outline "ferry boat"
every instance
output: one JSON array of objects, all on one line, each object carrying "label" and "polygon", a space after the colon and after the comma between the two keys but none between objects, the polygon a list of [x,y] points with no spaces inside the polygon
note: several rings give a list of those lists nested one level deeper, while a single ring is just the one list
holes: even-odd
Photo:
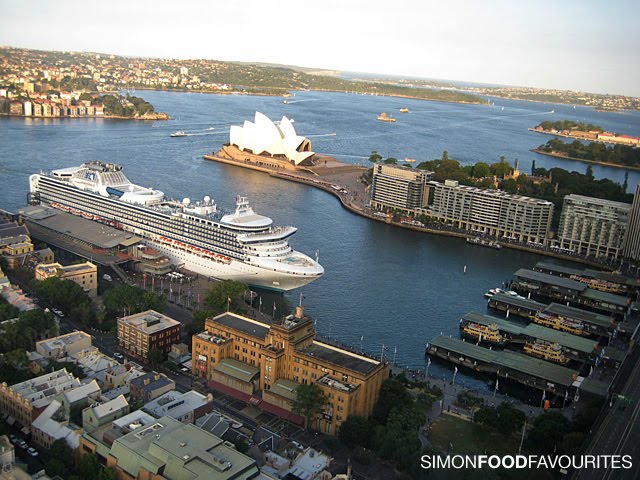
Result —
[{"label": "ferry boat", "polygon": [[463,326],[461,334],[462,336],[479,342],[502,346],[506,343],[506,339],[500,332],[496,324],[486,325],[478,324],[473,322],[469,322]]},{"label": "ferry boat", "polygon": [[484,297],[489,299],[491,298],[498,293],[506,293],[505,291],[499,288],[493,288],[484,294]]},{"label": "ferry boat", "polygon": [[399,110],[400,113],[408,113],[411,111],[408,108],[404,107]]},{"label": "ferry boat", "polygon": [[583,325],[579,322],[572,321],[543,312],[540,312],[535,315],[531,316],[532,321],[538,324],[569,333],[583,336],[589,334],[583,329]]},{"label": "ferry boat", "polygon": [[390,116],[385,112],[382,112],[377,118],[377,120],[390,123],[395,123],[396,121],[396,119]]},{"label": "ferry boat", "polygon": [[503,247],[496,241],[494,241],[483,239],[479,237],[467,237],[465,242],[472,244],[500,250]]},{"label": "ferry boat", "polygon": [[231,213],[220,210],[208,195],[201,201],[192,202],[189,198],[179,201],[166,197],[163,192],[131,183],[117,164],[92,161],[79,166],[59,169],[30,176],[31,203],[42,203],[97,222],[107,224],[142,237],[144,243],[160,251],[174,262],[193,272],[215,278],[236,280],[249,285],[280,291],[286,291],[300,287],[321,277],[325,270],[317,261],[302,253],[292,250],[287,241],[298,229],[292,226],[274,226],[271,218],[255,213],[245,197],[237,196],[235,211]]},{"label": "ferry boat", "polygon": [[536,341],[536,342],[526,342],[523,349],[526,354],[564,365],[570,362],[570,359],[564,356],[561,345],[554,343],[544,343]]},{"label": "ferry boat", "polygon": [[183,131],[180,131],[170,134],[170,137],[185,137],[189,135],[185,132]]}]

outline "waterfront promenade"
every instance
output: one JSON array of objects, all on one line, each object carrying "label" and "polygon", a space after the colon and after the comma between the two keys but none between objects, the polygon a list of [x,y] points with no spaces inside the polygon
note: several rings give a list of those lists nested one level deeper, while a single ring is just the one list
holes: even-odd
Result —
[{"label": "waterfront promenade", "polygon": [[[304,184],[323,190],[335,196],[346,210],[374,221],[383,222],[393,226],[421,232],[451,237],[464,238],[471,236],[478,236],[477,232],[471,232],[439,223],[421,227],[399,223],[380,216],[375,215],[376,211],[369,206],[369,188],[363,178],[368,169],[364,167],[342,163],[331,157],[323,157],[319,165],[294,171],[274,168],[247,162],[243,162],[223,157],[216,154],[207,154],[202,157],[207,160],[229,165],[258,171],[269,175],[273,177]],[[580,263],[596,268],[613,269],[616,265],[600,262],[596,259],[575,255],[568,255],[543,247],[524,244],[511,240],[507,241],[500,239],[499,243],[504,247],[527,252]],[[487,239],[495,240],[492,236]]]}]

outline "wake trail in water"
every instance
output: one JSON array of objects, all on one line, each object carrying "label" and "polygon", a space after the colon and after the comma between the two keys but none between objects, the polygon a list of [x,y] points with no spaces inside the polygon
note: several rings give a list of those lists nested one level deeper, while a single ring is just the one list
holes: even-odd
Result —
[{"label": "wake trail in water", "polygon": [[307,137],[324,137],[335,136],[338,134],[335,132],[331,133],[319,134],[314,134],[304,135]]}]

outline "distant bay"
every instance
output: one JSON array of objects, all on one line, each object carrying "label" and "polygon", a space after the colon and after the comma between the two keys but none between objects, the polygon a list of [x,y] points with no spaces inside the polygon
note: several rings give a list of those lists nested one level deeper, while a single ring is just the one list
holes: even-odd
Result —
[{"label": "distant bay", "polygon": [[[458,335],[458,321],[465,312],[487,308],[482,293],[505,282],[520,267],[530,268],[543,257],[506,249],[499,251],[468,245],[465,241],[416,233],[367,220],[345,211],[330,194],[309,187],[272,178],[262,174],[202,160],[202,155],[218,149],[228,138],[229,126],[252,119],[256,109],[275,120],[284,115],[294,119],[297,132],[312,139],[314,151],[330,154],[343,161],[367,165],[372,149],[385,156],[421,161],[439,158],[444,150],[463,163],[496,162],[503,154],[512,163],[517,157],[521,171],[529,172],[534,158],[538,167],[558,167],[585,173],[587,164],[546,157],[529,151],[541,144],[540,134],[526,130],[545,120],[568,119],[597,124],[608,130],[631,135],[640,134],[640,112],[597,112],[590,108],[491,98],[493,106],[457,104],[376,96],[320,92],[298,92],[284,104],[281,97],[222,95],[144,91],[141,95],[160,111],[166,112],[175,120],[159,122],[132,122],[102,119],[48,119],[0,118],[0,208],[14,210],[25,204],[29,174],[97,159],[124,164],[127,176],[136,183],[160,189],[172,197],[197,199],[209,194],[220,206],[232,208],[236,194],[247,195],[257,212],[271,216],[277,224],[294,225],[300,230],[291,240],[292,247],[311,255],[318,249],[326,276],[302,289],[307,313],[318,319],[318,331],[361,349],[379,356],[385,344],[386,356],[404,366],[424,368],[424,344],[439,333]],[[594,176],[623,182],[625,170],[593,165]],[[376,116],[385,111],[398,119],[395,125],[376,121]],[[629,192],[640,180],[640,172],[629,171]],[[286,295],[291,303],[298,303],[300,290]],[[446,368],[432,366],[432,373],[451,375]],[[170,138],[171,132],[186,131],[188,137]],[[462,381],[478,385],[476,381],[465,377]],[[398,113],[405,106],[411,113]]]}]

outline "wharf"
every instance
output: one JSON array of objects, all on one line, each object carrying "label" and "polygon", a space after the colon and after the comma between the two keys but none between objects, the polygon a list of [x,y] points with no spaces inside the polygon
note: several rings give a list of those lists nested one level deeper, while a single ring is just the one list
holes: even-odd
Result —
[{"label": "wharf", "polygon": [[471,312],[462,316],[460,327],[464,328],[467,324],[472,323],[489,327],[495,325],[499,332],[504,335],[508,344],[523,344],[529,342],[541,341],[548,344],[559,344],[562,348],[562,353],[568,358],[583,362],[587,361],[598,353],[598,344],[592,340],[531,323],[525,326],[521,326],[511,321],[475,312]]},{"label": "wharf", "polygon": [[548,305],[528,299],[504,293],[497,293],[488,300],[488,305],[489,307],[497,310],[506,312],[507,319],[511,313],[527,318],[530,318],[536,314],[542,312]]},{"label": "wharf", "polygon": [[580,376],[578,371],[524,355],[508,351],[490,350],[465,341],[443,336],[439,336],[432,340],[427,349],[428,355],[465,367],[477,372],[511,380],[532,388],[545,391],[552,394],[572,400],[582,392],[586,392],[601,396],[606,395],[608,388],[606,384]]},{"label": "wharf", "polygon": [[549,274],[533,270],[519,269],[514,275],[513,289],[521,293],[540,296],[563,302],[568,302],[574,306],[585,307],[609,314],[625,315],[631,303],[631,299],[621,295],[617,295],[591,288],[587,284],[568,278]]}]

